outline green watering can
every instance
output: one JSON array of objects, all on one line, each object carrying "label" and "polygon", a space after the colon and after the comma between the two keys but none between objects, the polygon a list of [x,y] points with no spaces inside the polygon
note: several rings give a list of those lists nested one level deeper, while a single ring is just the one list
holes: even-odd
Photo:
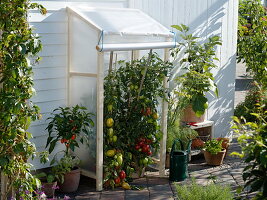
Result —
[{"label": "green watering can", "polygon": [[[173,144],[172,147],[170,155],[170,170],[169,177],[170,181],[181,181],[185,180],[188,176],[188,169],[189,155],[191,150],[191,146],[192,140],[190,140],[186,150],[185,151],[184,146],[181,140],[180,139],[176,139]],[[176,150],[176,146],[177,142],[179,142],[181,147],[181,150]]]}]

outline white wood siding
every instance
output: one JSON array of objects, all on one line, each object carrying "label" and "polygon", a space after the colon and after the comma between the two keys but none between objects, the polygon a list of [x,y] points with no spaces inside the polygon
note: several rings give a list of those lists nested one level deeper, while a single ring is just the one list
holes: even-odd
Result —
[{"label": "white wood siding", "polygon": [[[30,130],[34,136],[33,140],[38,150],[43,150],[45,145],[47,134],[45,130],[48,122],[46,120],[52,110],[57,107],[66,105],[67,89],[67,48],[68,44],[67,37],[67,17],[65,9],[67,5],[80,5],[84,4],[95,7],[128,7],[140,9],[147,13],[160,22],[168,28],[173,24],[178,24],[183,23],[190,26],[191,31],[204,38],[214,34],[218,34],[222,37],[223,43],[222,47],[217,50],[221,61],[219,62],[220,68],[215,71],[217,81],[220,91],[220,98],[210,101],[210,108],[208,114],[208,118],[215,121],[215,136],[219,136],[224,135],[229,132],[229,126],[230,117],[233,113],[235,65],[236,33],[237,11],[238,0],[48,0],[46,1],[33,1],[44,5],[49,12],[44,16],[34,10],[29,12],[29,22],[35,28],[35,32],[40,36],[43,44],[43,50],[40,54],[43,58],[39,65],[34,66],[34,81],[37,94],[32,100],[41,108],[41,112],[43,119],[32,123]],[[36,162],[34,167],[39,168],[42,166]]]}]

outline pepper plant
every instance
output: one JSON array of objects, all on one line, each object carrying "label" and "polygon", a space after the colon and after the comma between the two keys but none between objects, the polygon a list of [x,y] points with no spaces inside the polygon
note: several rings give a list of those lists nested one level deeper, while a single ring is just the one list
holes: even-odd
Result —
[{"label": "pepper plant", "polygon": [[162,136],[158,119],[159,119],[157,108],[159,104],[159,97],[163,98],[166,91],[163,87],[164,76],[169,76],[169,72],[172,66],[171,63],[162,61],[156,53],[150,53],[149,56],[131,62],[119,61],[120,68],[111,72],[105,78],[104,123],[104,150],[105,154],[104,161],[104,182],[106,187],[125,186],[125,181],[131,180],[133,171],[141,174],[143,168],[152,162],[151,156],[153,152],[151,151],[156,151],[159,146],[159,142]]},{"label": "pepper plant", "polygon": [[38,8],[44,15],[46,11],[40,4],[32,3],[28,0],[6,0],[0,2],[0,167],[1,171],[7,178],[7,192],[1,197],[6,200],[13,187],[16,192],[13,197],[16,199],[32,199],[32,192],[40,186],[40,181],[32,176],[30,173],[31,164],[26,162],[29,158],[33,158],[36,150],[34,144],[30,142],[31,134],[27,131],[31,120],[37,120],[39,109],[29,100],[34,93],[32,75],[32,68],[29,59],[36,61],[40,60],[36,56],[42,47],[40,41],[36,35],[34,35],[27,21],[27,13],[29,9]]}]

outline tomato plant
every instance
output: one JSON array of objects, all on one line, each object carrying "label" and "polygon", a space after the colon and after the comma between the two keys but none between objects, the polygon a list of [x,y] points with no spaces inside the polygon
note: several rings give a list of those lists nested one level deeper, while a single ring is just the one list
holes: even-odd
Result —
[{"label": "tomato plant", "polygon": [[[157,108],[159,104],[159,97],[163,98],[166,91],[163,87],[163,81],[165,76],[169,76],[169,72],[172,66],[171,63],[162,61],[157,54],[153,53],[148,58],[146,57],[131,62],[119,61],[120,67],[116,70],[109,73],[105,79],[105,103],[104,114],[105,118],[104,137],[104,150],[106,153],[104,160],[105,165],[104,172],[104,182],[109,182],[108,186],[114,187],[115,185],[112,180],[116,178],[122,170],[126,172],[126,179],[130,181],[131,175],[134,171],[139,172],[152,161],[150,157],[153,151],[157,151],[162,134],[160,130],[159,120]],[[116,151],[114,154],[110,152],[111,149]],[[114,135],[117,138],[114,140]]]}]

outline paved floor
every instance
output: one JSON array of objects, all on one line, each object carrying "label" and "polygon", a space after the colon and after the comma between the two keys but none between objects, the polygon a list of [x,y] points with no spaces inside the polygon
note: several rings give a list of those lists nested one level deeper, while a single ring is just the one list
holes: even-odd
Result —
[{"label": "paved floor", "polygon": [[234,101],[235,106],[239,103],[243,101],[244,101],[246,94],[249,88],[250,84],[252,81],[252,79],[246,72],[245,64],[241,63],[237,63],[236,68],[236,72],[235,89],[235,103]]},{"label": "paved floor", "polygon": [[[138,190],[124,190],[120,188],[113,190],[107,190],[100,192],[95,192],[95,182],[93,179],[82,177],[81,183],[77,193],[69,194],[70,198],[78,200],[83,199],[97,199],[106,200],[110,199],[123,200],[157,200],[176,199],[177,193],[176,195],[174,183],[168,181],[168,176],[163,177],[159,177],[158,172],[148,171],[147,170],[145,178],[136,179],[130,184],[137,186],[142,189]],[[195,177],[197,183],[204,185],[208,184],[210,181],[214,181],[220,184],[226,184],[230,185],[234,193],[237,187],[243,185],[242,176],[242,172],[244,165],[240,159],[236,157],[232,157],[227,155],[224,161],[224,164],[218,167],[214,167],[206,165],[203,155],[197,155],[199,156],[194,156],[189,164],[189,177]],[[240,151],[238,144],[234,140],[231,144],[228,154],[234,151]],[[190,179],[190,178],[184,181],[178,184],[187,184]],[[165,171],[168,173],[168,170]],[[245,194],[241,194],[244,196]]]}]

